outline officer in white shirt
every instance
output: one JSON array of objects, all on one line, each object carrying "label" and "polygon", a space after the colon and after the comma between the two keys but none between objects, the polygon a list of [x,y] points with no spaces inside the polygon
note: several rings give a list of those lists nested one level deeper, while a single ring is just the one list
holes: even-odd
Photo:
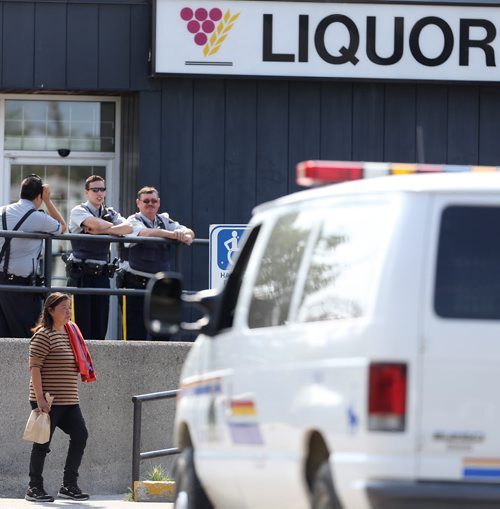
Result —
[{"label": "officer in white shirt", "polygon": [[[2,230],[14,230],[23,232],[60,234],[66,232],[66,224],[63,217],[51,200],[51,191],[49,185],[44,183],[38,175],[29,175],[21,182],[20,200],[15,203],[2,207],[0,214]],[[41,279],[39,275],[39,258],[43,244],[43,240],[0,237],[0,285],[13,285],[30,286],[41,284]],[[41,294],[0,291],[0,337],[31,337],[31,329],[35,324],[41,311]],[[39,210],[43,203],[48,213]]]},{"label": "officer in white shirt", "polygon": [[[129,216],[128,220],[133,228],[132,236],[155,237],[178,241],[189,246],[193,242],[195,235],[192,230],[171,219],[167,212],[158,213],[160,206],[160,199],[158,191],[153,187],[144,187],[137,192],[136,204],[139,212],[133,215]],[[157,272],[171,270],[171,259],[172,255],[170,243],[143,243],[131,244],[128,250],[128,260],[123,264],[117,279],[117,286],[124,288],[144,289],[152,276]],[[127,296],[126,301],[127,316],[125,322],[127,326],[126,335],[128,340],[144,340],[149,338],[144,323],[143,315],[144,301],[143,297]]]},{"label": "officer in white shirt", "polygon": [[[87,201],[73,208],[70,214],[70,232],[94,235],[126,235],[132,232],[132,228],[128,221],[112,208],[105,206],[105,196],[106,188],[104,179],[96,174],[86,178],[85,187],[85,194]],[[115,266],[110,260],[110,242],[89,241],[87,236],[82,234],[82,240],[72,240],[72,253],[66,261],[67,266],[68,286],[73,286],[85,288],[110,288],[110,279],[114,276]],[[75,295],[74,299],[75,317],[84,337],[90,339],[104,339],[107,331],[109,310],[109,296],[103,295]]]}]

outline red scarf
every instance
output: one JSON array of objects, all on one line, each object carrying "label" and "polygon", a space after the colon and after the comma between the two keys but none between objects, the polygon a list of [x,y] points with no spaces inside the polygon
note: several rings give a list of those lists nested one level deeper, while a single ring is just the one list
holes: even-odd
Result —
[{"label": "red scarf", "polygon": [[70,340],[71,347],[73,351],[77,365],[78,371],[81,375],[81,380],[84,382],[89,382],[96,381],[95,373],[92,359],[86,346],[85,341],[78,326],[73,322],[69,321],[65,326],[67,332]]}]

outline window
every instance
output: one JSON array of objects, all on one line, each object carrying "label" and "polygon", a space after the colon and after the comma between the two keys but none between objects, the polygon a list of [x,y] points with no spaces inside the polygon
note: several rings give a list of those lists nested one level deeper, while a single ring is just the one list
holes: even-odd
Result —
[{"label": "window", "polygon": [[236,264],[229,277],[222,295],[222,302],[220,306],[220,321],[218,325],[219,330],[231,327],[233,323],[234,315],[237,302],[239,295],[242,282],[245,275],[249,260],[257,239],[260,229],[260,225],[256,225],[248,235],[247,239],[238,257]]},{"label": "window", "polygon": [[443,212],[441,221],[437,262],[434,303],[436,313],[440,316],[446,318],[479,319],[500,319],[500,207],[474,206],[449,206]]},{"label": "window", "polygon": [[312,222],[310,213],[294,213],[280,217],[273,229],[261,261],[256,281],[253,288],[250,306],[248,323],[250,328],[256,328],[283,325],[287,320],[290,303],[297,274],[307,241],[310,234]]},{"label": "window", "polygon": [[365,314],[376,289],[378,274],[382,261],[382,252],[389,236],[390,229],[396,215],[387,202],[379,201],[373,203],[357,204],[335,207],[322,211],[321,215],[325,218],[318,238],[313,249],[311,260],[298,313],[298,321],[305,322],[356,318]]},{"label": "window", "polygon": [[60,149],[69,149],[73,151],[96,152],[115,152],[115,102],[109,102],[38,100],[5,100],[5,150],[54,151]]}]

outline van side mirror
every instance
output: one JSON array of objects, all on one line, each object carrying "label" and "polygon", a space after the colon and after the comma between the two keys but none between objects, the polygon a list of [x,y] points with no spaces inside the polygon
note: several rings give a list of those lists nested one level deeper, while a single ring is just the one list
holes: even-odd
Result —
[{"label": "van side mirror", "polygon": [[[220,295],[218,290],[205,290],[192,294],[182,294],[182,275],[174,272],[157,273],[148,283],[145,301],[144,314],[146,327],[151,333],[159,335],[176,333],[181,329],[188,331],[201,332],[213,337],[217,332],[218,316]],[[190,304],[202,311],[203,317],[193,323],[182,322],[183,303]]]},{"label": "van side mirror", "polygon": [[175,273],[160,273],[152,278],[148,284],[147,289],[144,312],[146,326],[150,332],[158,335],[167,334],[173,334],[179,331],[182,318],[182,275]]}]

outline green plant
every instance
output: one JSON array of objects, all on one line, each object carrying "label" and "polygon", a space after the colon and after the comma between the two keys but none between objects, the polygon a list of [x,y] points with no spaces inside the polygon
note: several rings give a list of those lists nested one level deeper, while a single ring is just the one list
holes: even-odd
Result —
[{"label": "green plant", "polygon": [[155,481],[170,481],[172,480],[166,473],[161,465],[157,465],[152,467],[150,471],[148,472],[146,480]]},{"label": "green plant", "polygon": [[126,498],[125,500],[129,502],[134,502],[134,493],[131,487],[128,488],[128,493],[126,494]]}]

